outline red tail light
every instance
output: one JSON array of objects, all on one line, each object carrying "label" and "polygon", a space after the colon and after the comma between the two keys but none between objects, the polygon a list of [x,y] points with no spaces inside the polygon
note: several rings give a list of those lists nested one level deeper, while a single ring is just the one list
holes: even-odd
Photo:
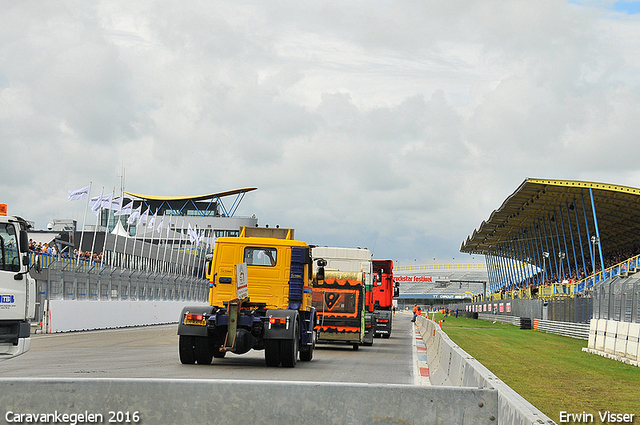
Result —
[{"label": "red tail light", "polygon": [[273,325],[274,324],[285,324],[287,319],[285,318],[278,318],[270,317],[269,319],[269,323]]},{"label": "red tail light", "polygon": [[191,320],[196,320],[200,321],[203,320],[203,315],[201,314],[186,314],[186,319]]},{"label": "red tail light", "polygon": [[390,321],[387,319],[380,319],[376,321],[379,323],[387,323]]}]

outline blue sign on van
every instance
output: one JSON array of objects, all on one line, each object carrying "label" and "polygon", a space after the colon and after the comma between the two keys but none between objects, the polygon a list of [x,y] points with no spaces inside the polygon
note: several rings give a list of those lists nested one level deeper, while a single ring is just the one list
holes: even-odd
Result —
[{"label": "blue sign on van", "polygon": [[14,295],[0,295],[0,304],[14,304],[15,302],[15,300]]}]

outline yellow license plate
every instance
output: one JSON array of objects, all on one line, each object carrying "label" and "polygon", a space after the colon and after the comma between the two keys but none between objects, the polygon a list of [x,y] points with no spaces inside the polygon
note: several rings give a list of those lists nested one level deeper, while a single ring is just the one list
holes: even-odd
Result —
[{"label": "yellow license plate", "polygon": [[185,318],[184,320],[184,324],[187,325],[191,325],[206,326],[206,320],[202,320],[188,319]]}]

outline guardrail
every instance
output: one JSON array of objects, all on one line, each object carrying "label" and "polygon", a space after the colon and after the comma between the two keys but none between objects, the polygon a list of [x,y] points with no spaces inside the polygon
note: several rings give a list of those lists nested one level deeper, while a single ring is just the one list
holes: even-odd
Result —
[{"label": "guardrail", "polygon": [[540,331],[546,332],[574,338],[587,340],[589,335],[589,323],[582,323],[562,322],[538,319],[534,319],[533,328]]}]

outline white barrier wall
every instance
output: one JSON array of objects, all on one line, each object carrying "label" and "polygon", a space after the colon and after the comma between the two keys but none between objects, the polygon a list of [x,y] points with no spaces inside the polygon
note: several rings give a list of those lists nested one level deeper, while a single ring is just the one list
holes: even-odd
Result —
[{"label": "white barrier wall", "polygon": [[583,351],[609,358],[636,366],[640,366],[640,323],[621,322],[617,321],[602,319],[591,319],[590,323],[588,347],[583,349]]},{"label": "white barrier wall", "polygon": [[15,423],[116,423],[166,425],[208,424],[225,425],[252,424],[260,425],[313,424],[335,425],[354,424],[376,425],[391,424],[435,425],[442,424],[471,425],[496,425],[509,422],[496,422],[498,395],[495,390],[482,389],[401,385],[263,381],[240,381],[193,379],[178,380],[162,379],[99,379],[0,378],[0,424]]},{"label": "white barrier wall", "polygon": [[427,363],[429,367],[431,385],[494,389],[498,391],[498,411],[497,424],[527,425],[534,424],[554,424],[555,422],[526,400],[498,378],[494,374],[475,359],[455,344],[441,329],[435,322],[420,316],[417,321],[422,336],[427,348]]},{"label": "white barrier wall", "polygon": [[189,305],[203,305],[196,302],[168,301],[102,301],[50,300],[48,308],[48,314],[44,326],[45,331],[53,333],[59,332],[104,329],[148,325],[178,322],[180,313],[183,307]]}]

